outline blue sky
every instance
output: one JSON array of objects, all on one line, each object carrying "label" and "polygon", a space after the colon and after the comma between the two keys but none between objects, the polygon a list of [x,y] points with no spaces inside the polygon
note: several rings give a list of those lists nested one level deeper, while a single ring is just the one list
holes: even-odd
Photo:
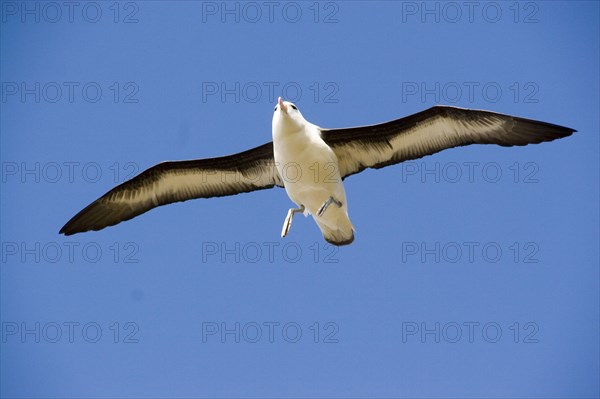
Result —
[{"label": "blue sky", "polygon": [[[1,243],[1,397],[539,397],[588,398],[599,396],[599,209],[599,21],[598,2],[423,2],[168,2],[164,1],[55,3],[1,1]],[[294,100],[308,120],[326,128],[376,123],[404,116],[437,104],[486,109],[569,126],[579,131],[564,140],[518,148],[474,146],[448,150],[419,160],[379,170],[369,170],[345,180],[349,211],[357,232],[354,244],[338,249],[326,245],[313,221],[298,216],[288,238],[278,237],[290,202],[282,189],[169,205],[103,231],[64,237],[57,232],[71,216],[112,187],[160,161],[212,157],[241,151],[270,141],[272,109],[278,95]]]}]

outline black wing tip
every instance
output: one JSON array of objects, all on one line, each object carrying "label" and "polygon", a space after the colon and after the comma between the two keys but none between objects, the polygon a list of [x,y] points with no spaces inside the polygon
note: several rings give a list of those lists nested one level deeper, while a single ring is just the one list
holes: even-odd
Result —
[{"label": "black wing tip", "polygon": [[94,224],[88,223],[87,224],[85,220],[81,221],[76,220],[72,222],[70,221],[64,226],[60,229],[59,234],[62,234],[66,236],[93,231],[98,231],[103,229],[107,227],[113,226],[121,222],[119,221],[110,224],[106,223],[99,224],[97,223]]},{"label": "black wing tip", "polygon": [[572,128],[546,122],[540,121],[517,117],[513,117],[513,119],[516,123],[514,130],[517,133],[525,134],[530,132],[533,133],[536,140],[531,140],[536,143],[551,141],[571,136],[574,133],[578,131]]},{"label": "black wing tip", "polygon": [[67,236],[90,231],[97,231],[109,226],[115,225],[121,221],[130,219],[132,216],[127,219],[122,219],[107,220],[106,216],[107,214],[106,210],[102,208],[102,206],[98,199],[87,206],[70,219],[60,230],[59,233]]},{"label": "black wing tip", "polygon": [[499,112],[480,109],[468,108],[454,106],[452,105],[436,104],[425,111],[430,111],[453,110],[461,112],[470,112],[468,111],[482,112],[490,114],[495,114],[507,117],[511,117],[517,120],[520,120],[524,122],[530,122],[547,126],[547,127],[551,127],[564,132],[564,137],[566,137],[578,131],[577,130],[569,127],[541,121],[507,114],[499,113]]},{"label": "black wing tip", "polygon": [[78,233],[82,233],[91,230],[89,229],[82,228],[75,226],[72,220],[71,220],[60,229],[59,234],[62,234],[66,236],[70,236]]},{"label": "black wing tip", "polygon": [[70,227],[66,225],[59,231],[59,234],[61,234],[65,236],[71,236],[75,234],[82,233],[94,230],[95,229],[86,228]]},{"label": "black wing tip", "polygon": [[563,127],[563,128],[565,132],[563,136],[561,137],[568,137],[572,135],[572,134],[577,132],[577,130],[575,129],[570,128],[566,127]]},{"label": "black wing tip", "polygon": [[69,236],[77,233],[80,231],[77,231],[71,227],[73,220],[74,219],[70,219],[59,231],[59,235],[60,234],[67,236]]},{"label": "black wing tip", "polygon": [[569,132],[567,133],[566,133],[565,137],[566,137],[573,134],[574,133],[578,132],[578,130],[572,128],[566,127],[561,127],[567,131]]}]

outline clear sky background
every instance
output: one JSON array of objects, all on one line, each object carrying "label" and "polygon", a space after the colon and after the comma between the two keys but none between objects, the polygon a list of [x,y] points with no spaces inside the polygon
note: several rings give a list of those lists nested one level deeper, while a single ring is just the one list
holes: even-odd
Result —
[{"label": "clear sky background", "polygon": [[[168,2],[164,1],[55,3],[1,1],[1,11],[1,323],[1,397],[520,397],[590,398],[599,396],[599,186],[599,11],[598,2],[430,2]],[[112,187],[160,161],[212,157],[241,151],[271,140],[271,113],[278,95],[294,101],[309,121],[327,128],[376,123],[408,115],[437,104],[492,110],[572,127],[579,132],[564,140],[518,148],[474,146],[449,150],[423,159],[354,176],[345,180],[350,216],[357,230],[354,244],[337,249],[326,244],[311,218],[297,217],[288,238],[278,236],[290,202],[282,189],[169,205],[103,231],[64,237],[57,232],[70,217]]]}]

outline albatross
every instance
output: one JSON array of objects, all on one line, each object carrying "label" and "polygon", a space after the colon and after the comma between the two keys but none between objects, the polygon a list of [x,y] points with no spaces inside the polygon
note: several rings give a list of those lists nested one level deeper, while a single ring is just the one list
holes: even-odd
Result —
[{"label": "albatross", "polygon": [[540,121],[487,111],[466,109],[449,106],[436,106],[406,117],[374,125],[333,129],[322,128],[306,120],[296,105],[279,97],[272,120],[272,141],[244,152],[216,158],[162,162],[144,171],[135,177],[115,187],[80,211],[63,226],[59,233],[67,235],[105,228],[133,218],[159,206],[192,199],[226,196],[282,186],[296,207],[289,209],[281,231],[282,238],[288,234],[295,214],[312,215],[327,242],[338,246],[350,244],[354,239],[354,228],[348,215],[348,206],[343,180],[370,167],[376,169],[433,154],[445,149],[473,144],[494,144],[502,146],[520,146],[550,141],[568,136],[577,131],[570,128]]}]

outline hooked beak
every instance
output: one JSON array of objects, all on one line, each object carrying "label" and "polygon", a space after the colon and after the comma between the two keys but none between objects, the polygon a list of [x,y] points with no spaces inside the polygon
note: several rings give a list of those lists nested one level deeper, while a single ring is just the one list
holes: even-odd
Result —
[{"label": "hooked beak", "polygon": [[283,111],[287,113],[287,107],[283,101],[281,97],[278,97],[278,104]]}]

